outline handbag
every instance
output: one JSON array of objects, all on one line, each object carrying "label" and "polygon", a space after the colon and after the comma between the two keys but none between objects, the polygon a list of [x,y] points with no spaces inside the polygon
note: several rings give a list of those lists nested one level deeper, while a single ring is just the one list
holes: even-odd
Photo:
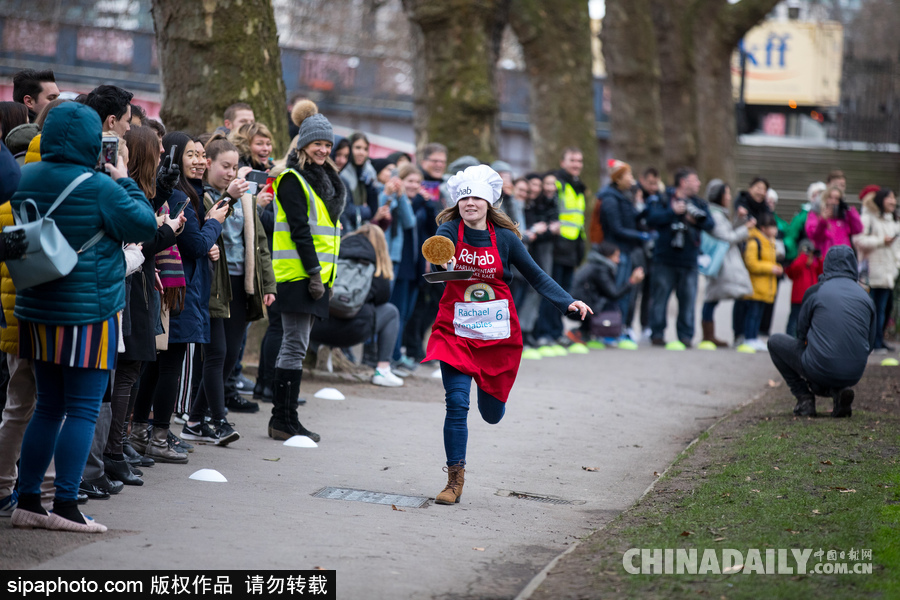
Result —
[{"label": "handbag", "polygon": [[[96,244],[106,233],[102,230],[89,239],[76,253],[50,217],[54,211],[76,187],[91,177],[94,173],[84,173],[70,183],[57,198],[42,218],[34,200],[29,198],[23,201],[18,214],[14,214],[17,224],[6,228],[5,231],[23,230],[27,246],[23,257],[5,261],[17,290],[25,289],[56,280],[69,274],[77,265],[78,255]],[[30,220],[28,206],[33,207],[37,218]]]},{"label": "handbag", "polygon": [[623,320],[621,312],[617,307],[615,309],[602,311],[591,317],[591,322],[590,326],[592,335],[596,338],[617,338],[621,336],[623,325]]},{"label": "handbag", "polygon": [[718,276],[727,253],[730,247],[729,242],[714,237],[706,232],[702,232],[701,237],[700,253],[698,256],[698,269],[700,273],[707,277],[713,278]]}]

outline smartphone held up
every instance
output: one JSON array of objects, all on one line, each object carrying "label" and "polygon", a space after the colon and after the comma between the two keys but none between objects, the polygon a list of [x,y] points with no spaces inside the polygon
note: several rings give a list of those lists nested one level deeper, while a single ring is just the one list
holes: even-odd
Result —
[{"label": "smartphone held up", "polygon": [[103,136],[101,142],[101,149],[96,168],[96,170],[106,173],[104,164],[111,164],[116,165],[118,156],[118,150],[119,138],[115,136]]}]

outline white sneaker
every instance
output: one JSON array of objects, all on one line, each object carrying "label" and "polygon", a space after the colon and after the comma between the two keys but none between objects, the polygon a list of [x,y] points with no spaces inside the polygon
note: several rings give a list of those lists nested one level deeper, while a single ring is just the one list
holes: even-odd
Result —
[{"label": "white sneaker", "polygon": [[768,352],[767,343],[759,339],[755,339],[751,340],[747,340],[746,344],[751,347],[758,352]]},{"label": "white sneaker", "polygon": [[404,381],[400,378],[393,374],[390,368],[381,369],[376,367],[375,373],[372,379],[372,384],[387,387],[400,387],[404,385]]},{"label": "white sneaker", "polygon": [[652,329],[648,328],[645,328],[642,333],[642,339],[645,340],[650,340],[652,336]]}]

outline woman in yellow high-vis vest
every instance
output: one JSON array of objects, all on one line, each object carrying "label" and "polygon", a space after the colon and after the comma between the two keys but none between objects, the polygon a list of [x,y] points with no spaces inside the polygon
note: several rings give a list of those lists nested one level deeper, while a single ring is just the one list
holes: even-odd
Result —
[{"label": "woman in yellow high-vis vest", "polygon": [[345,189],[330,154],[334,139],[332,126],[311,101],[300,101],[292,109],[292,119],[300,128],[295,147],[288,155],[284,171],[278,175],[274,184],[275,218],[272,259],[282,316],[283,338],[275,367],[272,414],[267,434],[274,439],[283,440],[298,435],[305,435],[318,443],[320,436],[308,430],[300,423],[297,412],[302,374],[302,365],[307,351],[311,329],[316,318],[326,319],[329,315],[329,290],[334,282],[340,243],[340,229],[339,218],[344,209]]}]

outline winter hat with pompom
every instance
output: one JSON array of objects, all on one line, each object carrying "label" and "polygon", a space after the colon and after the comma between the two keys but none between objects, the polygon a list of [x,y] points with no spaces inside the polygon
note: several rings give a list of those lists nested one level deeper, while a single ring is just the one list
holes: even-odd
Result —
[{"label": "winter hat with pompom", "polygon": [[334,136],[332,126],[326,117],[318,113],[317,105],[309,100],[301,100],[295,104],[291,112],[291,117],[293,121],[300,129],[297,140],[297,148],[302,149],[312,142],[320,140],[334,143]]},{"label": "winter hat with pompom", "polygon": [[489,166],[485,165],[470,166],[463,171],[458,172],[447,181],[452,200],[457,204],[462,198],[473,197],[484,199],[495,206],[502,194],[503,181],[499,174]]}]

